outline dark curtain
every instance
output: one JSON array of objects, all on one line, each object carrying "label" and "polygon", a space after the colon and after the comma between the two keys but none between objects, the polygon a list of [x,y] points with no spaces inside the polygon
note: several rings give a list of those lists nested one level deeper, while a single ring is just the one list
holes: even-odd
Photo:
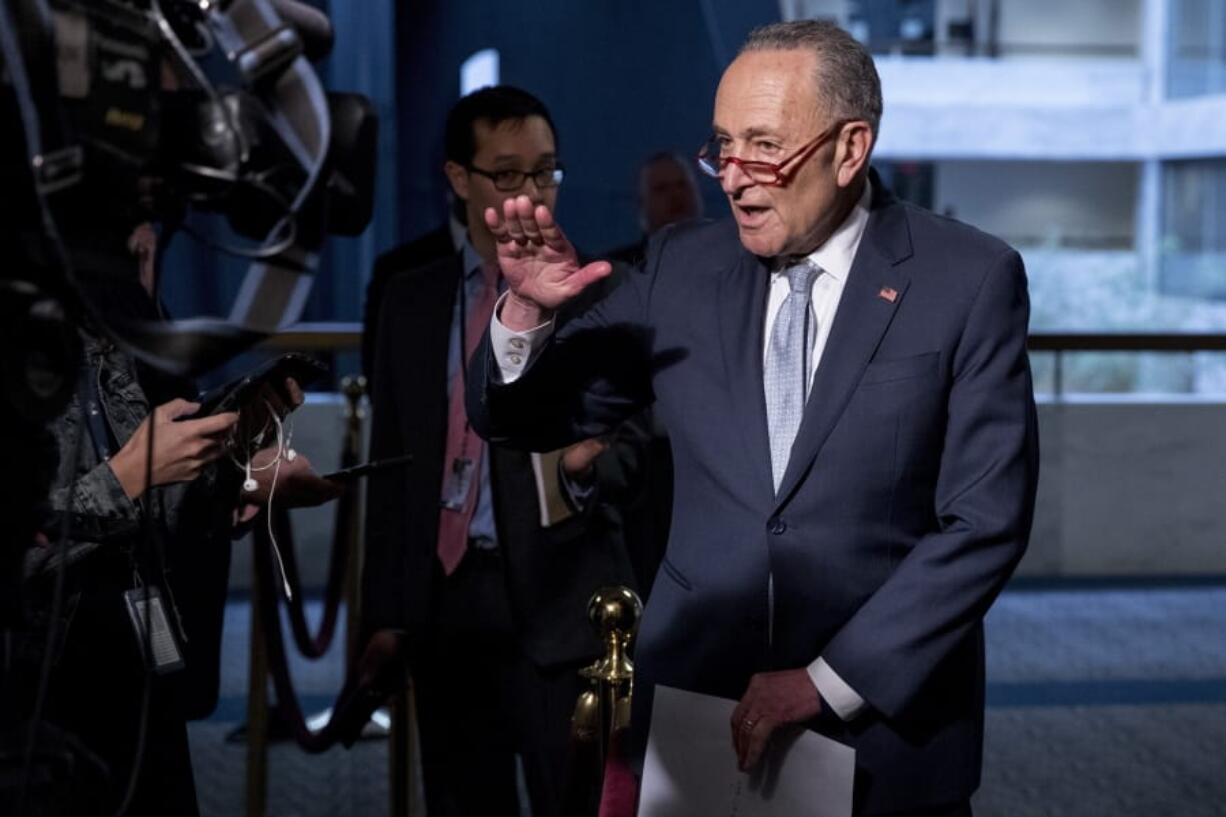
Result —
[{"label": "dark curtain", "polygon": [[[438,225],[444,218],[441,130],[446,113],[459,94],[459,67],[473,52],[494,47],[501,55],[501,82],[520,86],[544,99],[555,119],[568,174],[560,198],[560,219],[577,244],[592,253],[637,238],[635,175],[637,164],[650,153],[666,149],[693,153],[709,134],[713,97],[720,73],[751,27],[780,19],[776,0],[591,0],[540,0],[517,4],[445,0],[400,3],[397,8],[397,105],[400,112],[399,143],[401,182],[398,198],[404,239]],[[726,210],[716,185],[707,185],[708,213],[722,215]]]}]

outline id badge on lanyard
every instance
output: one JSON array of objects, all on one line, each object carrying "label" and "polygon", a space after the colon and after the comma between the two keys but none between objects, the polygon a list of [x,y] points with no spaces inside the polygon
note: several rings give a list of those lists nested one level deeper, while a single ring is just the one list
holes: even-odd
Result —
[{"label": "id badge on lanyard", "polygon": [[476,461],[469,457],[461,456],[455,458],[448,472],[443,492],[442,503],[443,507],[449,510],[458,511],[463,509],[467,500],[476,472]]},{"label": "id badge on lanyard", "polygon": [[139,586],[123,593],[135,637],[147,666],[160,675],[170,673],[182,669],[185,665],[183,653],[172,628],[158,587]]}]

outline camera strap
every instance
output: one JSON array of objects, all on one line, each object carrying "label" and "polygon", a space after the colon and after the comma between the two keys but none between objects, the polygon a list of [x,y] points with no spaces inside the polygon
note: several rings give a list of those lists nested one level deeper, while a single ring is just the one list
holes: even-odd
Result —
[{"label": "camera strap", "polygon": [[[68,144],[58,104],[58,90],[55,86],[54,44],[50,28],[50,15],[40,0],[25,0],[16,4],[22,15],[16,18],[8,2],[0,2],[0,52],[15,96],[25,144],[25,150],[33,180],[46,240],[58,245],[58,231],[47,199],[48,195],[75,185],[80,180],[83,155],[80,146]],[[54,101],[44,107],[37,105],[40,91],[42,98]],[[27,66],[25,51],[31,52],[31,66]],[[23,36],[19,37],[19,24]]]},{"label": "camera strap", "polygon": [[84,396],[83,419],[92,442],[99,462],[107,462],[115,451],[115,438],[107,420],[98,385],[99,370],[92,368],[88,356],[82,360],[81,373],[81,388],[78,393]]},{"label": "camera strap", "polygon": [[[56,53],[51,14],[40,0],[25,0],[16,4],[17,16],[7,3],[0,3],[0,46],[17,101],[32,173],[40,197],[72,186],[80,180],[84,154],[79,145],[69,144],[58,104],[59,89],[57,85]],[[41,108],[36,99],[56,101]]]},{"label": "camera strap", "polygon": [[[267,121],[307,176],[288,211],[296,217],[321,179],[331,140],[331,122],[327,99],[319,79],[302,53],[301,42],[268,0],[235,0],[223,11],[212,10],[208,16],[219,45],[264,104]],[[319,255],[306,247],[300,233],[294,245],[273,259],[253,262],[242,284],[229,316],[231,322],[248,330],[270,333],[298,321],[306,305]],[[276,230],[268,238],[269,244],[277,239]]]}]

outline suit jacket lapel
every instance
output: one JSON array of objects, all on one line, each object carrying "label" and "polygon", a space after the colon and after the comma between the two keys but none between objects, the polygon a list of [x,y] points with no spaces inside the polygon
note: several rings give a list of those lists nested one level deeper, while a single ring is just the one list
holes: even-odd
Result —
[{"label": "suit jacket lapel", "polygon": [[760,488],[768,497],[772,492],[769,437],[763,388],[763,340],[769,272],[759,258],[744,250],[736,262],[725,271],[720,280],[718,302],[719,335],[722,340],[726,380],[729,387],[733,418],[743,443],[743,462],[744,472],[756,491]]},{"label": "suit jacket lapel", "polygon": [[416,275],[420,279],[412,292],[412,299],[399,317],[402,328],[403,356],[395,365],[412,368],[415,376],[398,379],[402,385],[401,406],[420,407],[420,411],[402,411],[402,428],[407,440],[424,428],[446,437],[447,411],[447,368],[450,345],[450,329],[463,264],[458,255],[405,274]]},{"label": "suit jacket lapel", "polygon": [[[874,177],[875,191],[870,217],[848,277],[806,408],[776,500],[777,507],[785,503],[811,468],[819,451],[843,412],[867,365],[903,299],[910,280],[899,263],[911,255],[910,235],[904,210]],[[888,290],[893,290],[893,298],[887,297]]]}]

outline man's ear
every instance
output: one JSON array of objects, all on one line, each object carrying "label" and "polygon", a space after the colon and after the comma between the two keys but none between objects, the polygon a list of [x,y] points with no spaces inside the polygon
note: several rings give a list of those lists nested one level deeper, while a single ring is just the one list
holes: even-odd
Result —
[{"label": "man's ear", "polygon": [[838,186],[847,187],[859,176],[867,163],[874,142],[875,136],[867,122],[857,120],[844,125],[838,137],[835,161]]},{"label": "man's ear", "polygon": [[456,197],[467,202],[469,195],[468,187],[469,181],[469,175],[467,170],[461,165],[453,161],[448,160],[444,166],[444,172]]}]

